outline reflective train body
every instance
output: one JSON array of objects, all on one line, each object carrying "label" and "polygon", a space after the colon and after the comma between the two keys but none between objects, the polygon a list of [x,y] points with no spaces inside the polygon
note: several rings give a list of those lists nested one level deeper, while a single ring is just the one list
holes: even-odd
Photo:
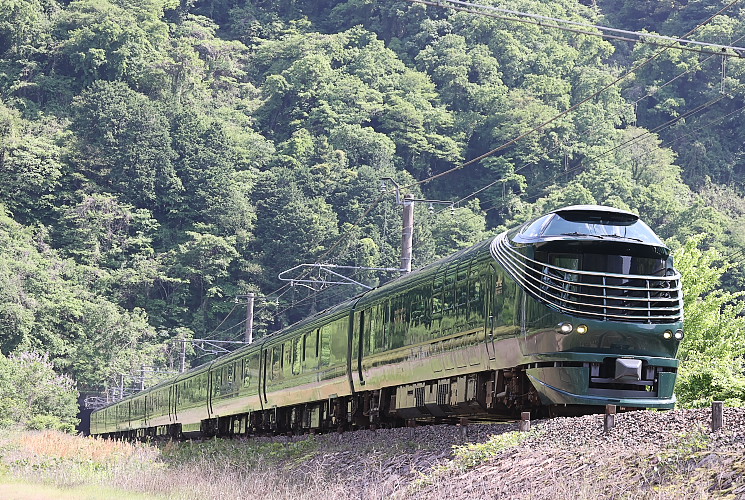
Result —
[{"label": "reflective train body", "polygon": [[91,432],[98,435],[131,437],[252,434],[259,432],[298,432],[398,424],[415,419],[444,419],[461,416],[516,415],[526,410],[538,415],[591,413],[610,403],[627,408],[673,408],[677,361],[675,357],[683,334],[683,307],[680,277],[664,244],[634,213],[600,206],[573,206],[555,211],[340,304],[216,360],[92,413]]}]

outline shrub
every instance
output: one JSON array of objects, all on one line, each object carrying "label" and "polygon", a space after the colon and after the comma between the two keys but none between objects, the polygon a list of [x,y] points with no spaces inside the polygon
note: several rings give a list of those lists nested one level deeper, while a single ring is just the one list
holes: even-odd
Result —
[{"label": "shrub", "polygon": [[72,432],[78,422],[76,416],[78,412],[78,392],[72,379],[66,376],[56,373],[52,364],[46,355],[29,352],[24,352],[6,357],[0,354],[0,414],[2,418],[0,426],[7,427],[18,425],[31,429],[53,429]]}]

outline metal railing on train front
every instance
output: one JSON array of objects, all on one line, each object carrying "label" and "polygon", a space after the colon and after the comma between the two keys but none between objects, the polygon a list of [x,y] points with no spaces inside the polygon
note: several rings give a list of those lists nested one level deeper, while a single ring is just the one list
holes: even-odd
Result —
[{"label": "metal railing on train front", "polygon": [[491,244],[491,254],[525,290],[540,300],[567,314],[602,320],[643,323],[670,323],[682,320],[683,308],[680,274],[673,270],[662,270],[665,274],[674,273],[666,276],[621,274],[586,271],[558,267],[526,257],[511,246],[506,233],[501,233]]}]

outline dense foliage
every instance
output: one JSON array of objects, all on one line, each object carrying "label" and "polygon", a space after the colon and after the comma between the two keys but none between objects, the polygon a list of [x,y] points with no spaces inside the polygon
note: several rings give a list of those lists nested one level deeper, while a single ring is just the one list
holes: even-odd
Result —
[{"label": "dense foliage", "polygon": [[[380,194],[380,178],[391,177],[419,197],[458,201],[451,210],[417,205],[415,268],[475,242],[497,229],[569,203],[602,203],[636,211],[676,248],[700,233],[698,243],[728,261],[739,262],[745,250],[743,180],[742,62],[728,59],[723,82],[720,58],[669,49],[629,77],[542,129],[480,161],[456,168],[569,109],[659,49],[394,0],[318,0],[311,2],[260,0],[73,0],[0,0],[0,308],[0,350],[6,354],[31,349],[46,352],[57,369],[74,377],[84,390],[99,389],[146,365],[172,369],[177,355],[176,337],[235,339],[241,336],[243,313],[234,296],[259,292],[256,326],[259,336],[356,292],[355,287],[331,287],[319,293],[278,281],[277,274],[300,263],[320,261],[343,265],[397,268],[401,221],[392,191]],[[740,9],[729,9],[689,36],[688,32],[722,7],[718,1],[680,2],[601,2],[510,0],[500,6],[559,17],[736,45],[745,30]],[[706,287],[690,292],[703,337],[722,334],[711,324],[714,302],[734,319],[740,312],[736,295],[713,291],[720,284],[735,290],[743,282],[742,268],[705,260],[702,268],[718,271]],[[360,270],[353,278],[374,286],[391,274]],[[208,359],[198,350],[189,354],[194,364]],[[685,355],[699,348],[692,334]],[[698,383],[684,376],[686,389]]]},{"label": "dense foliage", "polygon": [[57,374],[47,357],[30,352],[24,352],[6,357],[0,354],[0,422],[0,427],[15,427],[19,426],[34,430],[43,429],[52,429],[68,431],[73,430],[78,421],[76,417],[78,410],[77,400],[78,396],[74,381],[67,376]]},{"label": "dense foliage", "polygon": [[709,406],[712,400],[725,401],[728,406],[745,406],[745,318],[741,314],[741,303],[737,300],[744,292],[734,293],[718,289],[722,275],[726,272],[727,266],[721,263],[721,257],[715,249],[701,251],[697,246],[702,237],[690,239],[676,254],[677,266],[684,276],[685,325],[686,337],[680,352],[681,366],[676,392],[681,403],[686,406]]}]

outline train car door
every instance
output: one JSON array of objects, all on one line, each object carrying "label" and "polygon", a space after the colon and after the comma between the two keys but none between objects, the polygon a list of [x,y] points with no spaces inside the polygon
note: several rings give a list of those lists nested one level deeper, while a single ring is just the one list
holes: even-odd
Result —
[{"label": "train car door", "polygon": [[211,366],[205,374],[207,378],[207,401],[208,417],[211,417],[213,413],[212,401],[213,387],[213,370]]},{"label": "train car door", "polygon": [[264,348],[261,352],[260,365],[259,372],[260,370],[260,398],[264,403],[268,403],[266,392],[267,368],[269,361],[268,357],[269,355],[269,349]]},{"label": "train car door", "polygon": [[497,312],[495,305],[496,299],[496,270],[491,264],[481,276],[481,284],[484,296],[484,321],[486,350],[490,360],[496,359],[496,355],[494,342],[495,332],[495,324]]},{"label": "train car door", "polygon": [[352,392],[354,392],[356,387],[365,385],[362,367],[364,330],[365,312],[364,310],[354,312],[350,313],[349,324],[348,365],[348,376]]},{"label": "train car door", "polygon": [[174,423],[175,421],[174,407],[175,395],[177,384],[173,384],[169,386],[168,395],[168,411],[169,423]]}]

